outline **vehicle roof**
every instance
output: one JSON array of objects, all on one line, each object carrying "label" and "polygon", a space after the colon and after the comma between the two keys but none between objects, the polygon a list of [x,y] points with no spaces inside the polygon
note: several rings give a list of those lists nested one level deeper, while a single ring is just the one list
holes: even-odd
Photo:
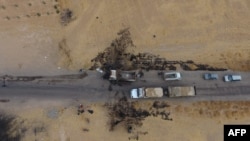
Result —
[{"label": "vehicle roof", "polygon": [[137,89],[132,89],[131,92],[131,97],[134,98],[140,98],[138,96]]},{"label": "vehicle roof", "polygon": [[164,72],[163,77],[165,80],[171,80],[180,79],[181,77],[181,76],[180,72]]},{"label": "vehicle roof", "polygon": [[164,74],[180,74],[180,72],[164,72]]},{"label": "vehicle roof", "polygon": [[210,77],[214,78],[217,78],[218,76],[218,74],[214,73],[206,73],[203,75],[207,78],[212,78]]},{"label": "vehicle roof", "polygon": [[233,79],[241,79],[241,76],[239,75],[231,75]]}]

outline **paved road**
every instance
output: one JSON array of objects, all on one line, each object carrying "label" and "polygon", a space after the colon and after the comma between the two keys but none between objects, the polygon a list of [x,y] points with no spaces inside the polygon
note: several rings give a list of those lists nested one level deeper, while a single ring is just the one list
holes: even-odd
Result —
[{"label": "paved road", "polygon": [[[70,80],[66,79],[44,79],[36,80],[29,82],[15,81],[7,82],[7,87],[0,87],[0,98],[32,98],[40,98],[38,99],[47,98],[54,99],[61,98],[68,98],[72,99],[77,98],[83,98],[92,101],[106,100],[108,101],[117,95],[117,91],[123,92],[125,95],[129,96],[129,90],[132,88],[146,86],[159,86],[163,87],[172,86],[190,86],[195,85],[197,90],[197,97],[208,97],[215,96],[219,97],[232,96],[236,97],[240,96],[243,99],[250,99],[250,73],[242,72],[234,72],[230,71],[220,72],[214,72],[219,74],[219,80],[213,80],[209,81],[202,78],[203,74],[207,72],[203,71],[182,71],[182,81],[163,81],[161,77],[157,75],[157,71],[153,71],[145,72],[144,77],[137,81],[131,84],[126,84],[122,86],[112,86],[113,90],[111,91],[108,90],[109,85],[108,81],[102,79],[100,75],[96,72],[87,71],[88,76],[84,78],[79,80],[73,79]],[[236,82],[231,82],[225,83],[222,78],[227,74],[238,74],[242,75],[242,81]]]}]

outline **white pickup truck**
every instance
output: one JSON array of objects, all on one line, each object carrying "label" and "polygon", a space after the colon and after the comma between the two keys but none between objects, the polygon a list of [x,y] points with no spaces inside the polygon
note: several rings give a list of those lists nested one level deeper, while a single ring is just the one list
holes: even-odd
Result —
[{"label": "white pickup truck", "polygon": [[131,90],[131,98],[156,98],[163,97],[164,94],[163,89],[164,88],[158,87],[152,87],[148,88],[143,87],[139,88],[135,88]]}]

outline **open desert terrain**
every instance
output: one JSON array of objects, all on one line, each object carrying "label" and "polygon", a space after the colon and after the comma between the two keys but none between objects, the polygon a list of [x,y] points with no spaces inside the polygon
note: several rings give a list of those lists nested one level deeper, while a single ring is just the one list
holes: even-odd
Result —
[{"label": "open desert terrain", "polygon": [[[90,61],[106,48],[110,46],[111,42],[118,37],[117,33],[121,30],[129,28],[133,42],[136,47],[129,51],[136,53],[148,52],[175,61],[184,61],[191,60],[195,62],[236,71],[250,71],[250,0],[244,0],[115,0],[0,0],[0,75],[58,75],[76,72],[80,69],[88,69],[94,64]],[[250,101],[235,101],[227,100],[217,101],[190,101],[176,100],[164,101],[171,106],[160,109],[169,112],[171,120],[164,120],[159,116],[149,116],[144,119],[141,126],[134,129],[129,134],[122,124],[117,125],[114,130],[110,132],[108,110],[102,102],[95,103],[82,100],[75,101],[69,100],[35,100],[27,98],[27,100],[17,101],[0,102],[0,119],[9,115],[15,118],[10,118],[7,131],[10,138],[20,137],[22,141],[97,141],[101,140],[116,141],[136,140],[149,141],[167,140],[174,141],[218,141],[223,139],[223,124],[249,124],[250,113],[249,109]],[[138,101],[134,107],[151,110],[153,101]],[[84,113],[77,115],[77,107],[80,103],[86,108]],[[62,12],[70,10],[70,17],[66,21],[62,17]],[[93,113],[87,112],[89,108]]]},{"label": "open desert terrain", "polygon": [[[73,70],[77,70],[81,68],[89,68],[91,64],[90,60],[105,49],[117,37],[116,33],[125,28],[130,28],[132,39],[136,47],[133,52],[149,52],[164,57],[168,60],[192,60],[199,63],[208,64],[215,67],[221,67],[233,70],[248,71],[250,64],[250,2],[247,0],[236,1],[238,0],[205,0],[201,1],[193,0],[188,1],[178,0],[159,0],[155,1],[143,0],[113,0],[109,1],[99,0],[31,0],[26,1],[6,0],[0,0],[0,21],[1,25],[0,30],[0,56],[1,74],[21,74],[25,75],[46,74],[53,74],[64,73],[68,69]],[[66,25],[62,25],[60,17],[60,13],[65,9],[70,9],[72,12],[72,21]],[[64,50],[60,50],[59,43],[65,46]]]},{"label": "open desert terrain", "polygon": [[[104,103],[92,103],[82,100],[77,101],[63,100],[47,100],[42,102],[33,99],[20,102],[2,103],[0,103],[1,109],[3,113],[16,117],[9,123],[13,126],[8,131],[10,138],[18,136],[19,134],[24,141],[77,141],[94,141],[105,140],[114,141],[119,140],[123,141],[132,140],[144,140],[149,141],[156,140],[189,141],[193,140],[198,141],[206,141],[223,140],[223,124],[246,124],[250,122],[248,118],[250,114],[249,107],[250,102],[232,101],[201,101],[197,102],[171,101],[164,101],[170,106],[165,108],[159,109],[159,111],[163,111],[170,112],[170,118],[173,120],[163,120],[160,115],[147,117],[142,121],[142,125],[138,127],[134,127],[131,133],[127,132],[126,128],[122,123],[116,126],[113,131],[110,131],[110,117]],[[140,101],[135,103],[135,107],[148,110],[155,110],[152,106],[154,101]],[[82,103],[85,108],[85,112],[79,115],[77,113],[77,106]],[[86,110],[93,110],[92,114]],[[6,129],[3,125],[2,129]],[[7,108],[3,108],[4,105]]]}]

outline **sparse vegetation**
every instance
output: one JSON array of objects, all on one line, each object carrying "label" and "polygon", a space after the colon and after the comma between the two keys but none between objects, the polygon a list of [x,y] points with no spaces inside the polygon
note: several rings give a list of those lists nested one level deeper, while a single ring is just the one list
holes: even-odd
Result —
[{"label": "sparse vegetation", "polygon": [[61,23],[64,25],[66,25],[70,23],[73,19],[73,12],[69,9],[64,9],[61,13]]},{"label": "sparse vegetation", "polygon": [[16,4],[14,4],[14,7],[20,7]]},{"label": "sparse vegetation", "polygon": [[35,14],[39,17],[42,15],[39,13]]},{"label": "sparse vegetation", "polygon": [[5,113],[1,112],[0,113],[0,137],[1,141],[20,141],[22,137],[22,136],[26,131],[26,129],[24,128],[22,128],[17,125],[13,124],[13,122],[14,124],[16,119],[15,117],[10,115],[6,115]]},{"label": "sparse vegetation", "polygon": [[45,1],[41,1],[43,2],[41,3],[45,5],[47,3]]},{"label": "sparse vegetation", "polygon": [[12,19],[8,16],[6,16],[5,19],[9,20]]},{"label": "sparse vegetation", "polygon": [[3,5],[0,7],[5,10],[7,8]]},{"label": "sparse vegetation", "polygon": [[32,6],[32,4],[30,3],[28,3],[28,6]]},{"label": "sparse vegetation", "polygon": [[81,129],[85,132],[89,132],[89,129],[85,128]]}]

